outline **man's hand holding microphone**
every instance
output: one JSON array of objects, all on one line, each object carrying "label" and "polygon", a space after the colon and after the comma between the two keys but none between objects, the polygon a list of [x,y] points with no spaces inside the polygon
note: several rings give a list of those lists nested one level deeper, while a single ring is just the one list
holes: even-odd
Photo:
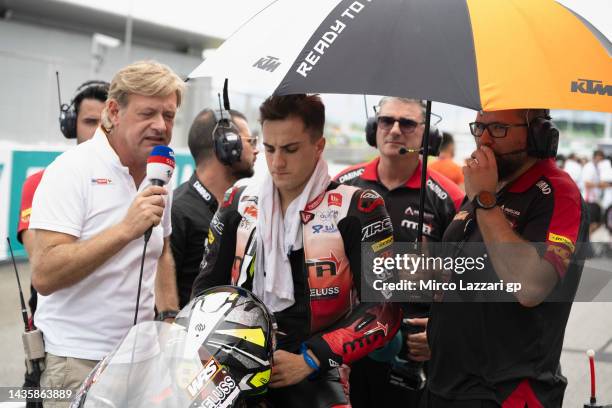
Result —
[{"label": "man's hand holding microphone", "polygon": [[126,234],[132,240],[144,235],[146,231],[160,224],[165,206],[165,197],[168,193],[164,186],[151,185],[138,194],[130,206],[126,215],[122,222]]},{"label": "man's hand holding microphone", "polygon": [[174,153],[172,149],[166,146],[161,145],[155,147],[152,151],[147,161],[147,167],[146,176],[152,184],[138,194],[130,206],[126,215],[122,222],[126,233],[131,239],[135,239],[140,236],[145,235],[145,240],[148,241],[153,227],[157,226],[161,221],[166,202],[167,191],[163,186],[169,182],[172,176],[175,166]]},{"label": "man's hand holding microphone", "polygon": [[[142,256],[134,321],[134,326],[137,323],[142,281],[144,260],[146,251],[146,247],[152,232],[153,227],[157,226],[161,221],[165,205],[165,201],[164,196],[167,195],[167,191],[163,186],[169,182],[172,176],[175,166],[175,162],[174,153],[172,149],[166,146],[161,145],[155,147],[152,151],[147,161],[147,166],[146,177],[150,180],[151,185],[142,191],[131,204],[126,217],[123,222],[133,235],[134,239],[144,234],[144,244]],[[164,321],[166,319],[165,315],[168,311],[162,310],[160,314]],[[167,319],[172,320],[176,314],[173,310],[174,315],[168,315]]]}]

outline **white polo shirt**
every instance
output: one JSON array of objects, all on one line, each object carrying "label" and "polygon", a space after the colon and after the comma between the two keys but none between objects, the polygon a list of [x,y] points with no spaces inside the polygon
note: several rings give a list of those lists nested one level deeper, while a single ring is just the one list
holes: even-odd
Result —
[{"label": "white polo shirt", "polygon": [[[113,349],[132,326],[135,311],[140,265],[144,239],[136,238],[87,277],[73,286],[59,290],[48,296],[39,296],[35,319],[36,325],[43,331],[46,351],[56,355],[95,360],[100,360]],[[61,232],[77,237],[77,241],[86,240],[119,223],[125,216],[136,195],[150,184],[146,179],[136,188],[134,180],[108,142],[106,135],[98,128],[93,138],[60,155],[46,170],[34,196],[30,228]],[[171,204],[172,185],[165,187],[169,193],[161,224],[154,228],[148,244],[145,259],[138,320],[152,320],[154,316],[154,281],[158,260],[163,250],[163,238],[171,235]]]}]

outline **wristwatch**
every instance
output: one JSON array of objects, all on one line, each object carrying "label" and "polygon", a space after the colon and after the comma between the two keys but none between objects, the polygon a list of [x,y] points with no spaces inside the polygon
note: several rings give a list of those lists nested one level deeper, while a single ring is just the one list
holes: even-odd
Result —
[{"label": "wristwatch", "polygon": [[170,318],[175,318],[178,314],[179,312],[175,310],[166,310],[168,311],[163,311],[159,313],[156,317],[156,320],[159,321],[163,321]]},{"label": "wristwatch", "polygon": [[481,208],[486,210],[494,208],[497,204],[497,200],[496,195],[488,191],[481,191],[476,195],[472,201],[473,205],[475,209]]}]

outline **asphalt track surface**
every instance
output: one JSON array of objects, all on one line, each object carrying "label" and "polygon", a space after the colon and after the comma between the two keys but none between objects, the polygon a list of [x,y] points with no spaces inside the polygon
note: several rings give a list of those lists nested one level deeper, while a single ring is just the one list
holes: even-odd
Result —
[{"label": "asphalt track surface", "polygon": [[[588,400],[590,389],[588,361],[586,355],[587,349],[594,349],[596,353],[596,361],[598,396],[598,402],[612,403],[612,282],[608,282],[600,293],[605,302],[578,302],[574,303],[567,327],[561,360],[563,372],[569,382],[564,401],[564,407],[582,407]],[[19,387],[23,382],[24,365],[23,360],[23,349],[21,343],[22,325],[17,286],[11,263],[0,264],[0,328],[0,387]],[[23,285],[28,287],[27,291],[29,296],[29,283],[30,269],[28,263],[19,263],[18,267]],[[595,267],[612,277],[612,271],[606,267],[611,263],[609,258],[604,271],[604,263],[597,260],[589,261]],[[0,408],[16,408],[24,405],[0,401]]]}]

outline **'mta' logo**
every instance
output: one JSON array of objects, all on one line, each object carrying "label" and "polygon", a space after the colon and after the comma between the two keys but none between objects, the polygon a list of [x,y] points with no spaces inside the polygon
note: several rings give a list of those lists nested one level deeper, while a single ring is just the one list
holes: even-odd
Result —
[{"label": "'mta' logo", "polygon": [[253,67],[261,69],[266,71],[273,72],[277,67],[281,65],[281,63],[278,58],[271,56],[267,56],[261,58],[253,64]]},{"label": "'mta' logo", "polygon": [[612,96],[612,85],[604,85],[603,81],[597,80],[583,79],[579,79],[576,81],[572,81],[571,86],[571,92],[576,93],[590,94],[594,94]]}]

